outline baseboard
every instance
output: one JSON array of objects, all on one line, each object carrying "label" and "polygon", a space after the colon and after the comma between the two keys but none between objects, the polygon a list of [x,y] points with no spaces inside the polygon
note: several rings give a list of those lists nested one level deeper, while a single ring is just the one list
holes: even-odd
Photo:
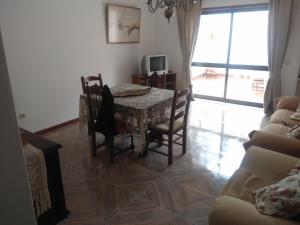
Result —
[{"label": "baseboard", "polygon": [[46,128],[36,132],[35,133],[39,135],[42,135],[49,132],[56,130],[56,129],[64,127],[71,124],[77,123],[79,120],[79,118],[75,118],[75,119],[69,121],[63,122],[65,123],[58,124],[54,126],[52,126],[48,128]]}]

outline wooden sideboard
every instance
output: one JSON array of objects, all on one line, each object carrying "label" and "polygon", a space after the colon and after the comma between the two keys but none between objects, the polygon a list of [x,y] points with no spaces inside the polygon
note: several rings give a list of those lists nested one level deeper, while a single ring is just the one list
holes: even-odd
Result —
[{"label": "wooden sideboard", "polygon": [[[159,83],[158,87],[167,89],[174,90],[176,89],[176,73],[170,72],[165,74],[159,75]],[[136,74],[132,76],[132,83],[135,84],[148,85],[148,82],[150,78],[147,75],[143,74]]]}]

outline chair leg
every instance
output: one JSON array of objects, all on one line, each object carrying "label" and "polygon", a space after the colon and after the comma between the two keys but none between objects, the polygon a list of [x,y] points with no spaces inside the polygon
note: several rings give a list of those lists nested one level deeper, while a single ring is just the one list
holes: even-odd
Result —
[{"label": "chair leg", "polygon": [[187,129],[186,126],[183,130],[183,144],[182,149],[184,155],[186,152],[187,138]]},{"label": "chair leg", "polygon": [[104,144],[109,147],[109,137],[105,135],[104,136]]},{"label": "chair leg", "polygon": [[150,142],[150,138],[147,130],[145,133],[145,144],[144,149],[143,156],[147,156],[148,154],[148,149]]},{"label": "chair leg", "polygon": [[135,148],[133,140],[133,136],[131,133],[130,140],[131,138],[131,143],[130,148],[132,149],[132,153],[134,153],[134,148]]},{"label": "chair leg", "polygon": [[92,149],[92,156],[95,157],[96,155],[96,136],[95,132],[92,132],[91,135]]},{"label": "chair leg", "polygon": [[173,137],[174,136],[170,135],[168,137],[168,164],[171,165],[172,165],[173,161]]},{"label": "chair leg", "polygon": [[114,162],[114,137],[111,137],[107,140],[109,140],[109,145],[110,157],[110,161],[112,165]]},{"label": "chair leg", "polygon": [[87,123],[88,129],[88,136],[91,136],[93,133],[92,129],[93,129],[91,122],[90,121]]},{"label": "chair leg", "polygon": [[163,142],[163,134],[161,133],[157,133],[157,137],[158,147],[162,146]]}]

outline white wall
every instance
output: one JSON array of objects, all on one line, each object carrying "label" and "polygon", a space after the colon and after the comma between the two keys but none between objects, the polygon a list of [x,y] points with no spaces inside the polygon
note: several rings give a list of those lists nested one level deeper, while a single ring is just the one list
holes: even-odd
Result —
[{"label": "white wall", "polygon": [[2,129],[0,129],[1,151],[0,176],[1,180],[0,191],[0,224],[7,225],[11,224],[16,225],[23,225],[25,224],[32,225],[36,224],[34,211],[30,194],[22,151],[21,146],[17,123],[15,115],[15,111],[9,79],[1,37],[1,31],[0,34],[0,100],[1,104],[0,117],[0,122]]},{"label": "white wall", "polygon": [[21,126],[33,131],[43,129],[78,117],[78,98],[81,92],[80,76],[102,73],[104,82],[110,85],[115,85],[125,82],[131,82],[131,74],[139,72],[141,58],[144,54],[151,53],[155,47],[155,34],[154,29],[155,15],[148,15],[144,0],[122,0],[113,2],[142,8],[141,29],[141,38],[139,44],[106,44],[105,10],[106,2],[113,1],[93,0],[2,0],[0,4],[0,25],[3,33],[4,45],[6,52],[7,62],[11,80],[16,109],[17,113],[26,113],[26,118],[19,121]]}]

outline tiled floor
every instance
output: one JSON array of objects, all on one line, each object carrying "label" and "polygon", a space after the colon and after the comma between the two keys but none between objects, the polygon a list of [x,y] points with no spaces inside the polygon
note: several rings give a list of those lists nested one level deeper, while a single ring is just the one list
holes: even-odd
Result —
[{"label": "tiled floor", "polygon": [[167,167],[167,158],[158,154],[150,152],[146,158],[140,158],[136,155],[127,154],[119,157],[113,166],[109,164],[108,155],[105,149],[97,151],[97,158],[92,158],[90,154],[88,139],[85,134],[79,133],[77,125],[69,126],[47,134],[46,137],[63,145],[60,155],[67,206],[71,213],[68,219],[62,222],[61,225],[126,225],[154,225],[208,225],[207,218],[210,208],[225,182],[238,167],[244,154],[242,144],[251,130],[259,128],[263,113],[261,109],[226,104],[202,100],[197,100],[192,103],[188,133],[188,153],[181,155],[180,147],[175,147],[175,160],[172,166]]}]

